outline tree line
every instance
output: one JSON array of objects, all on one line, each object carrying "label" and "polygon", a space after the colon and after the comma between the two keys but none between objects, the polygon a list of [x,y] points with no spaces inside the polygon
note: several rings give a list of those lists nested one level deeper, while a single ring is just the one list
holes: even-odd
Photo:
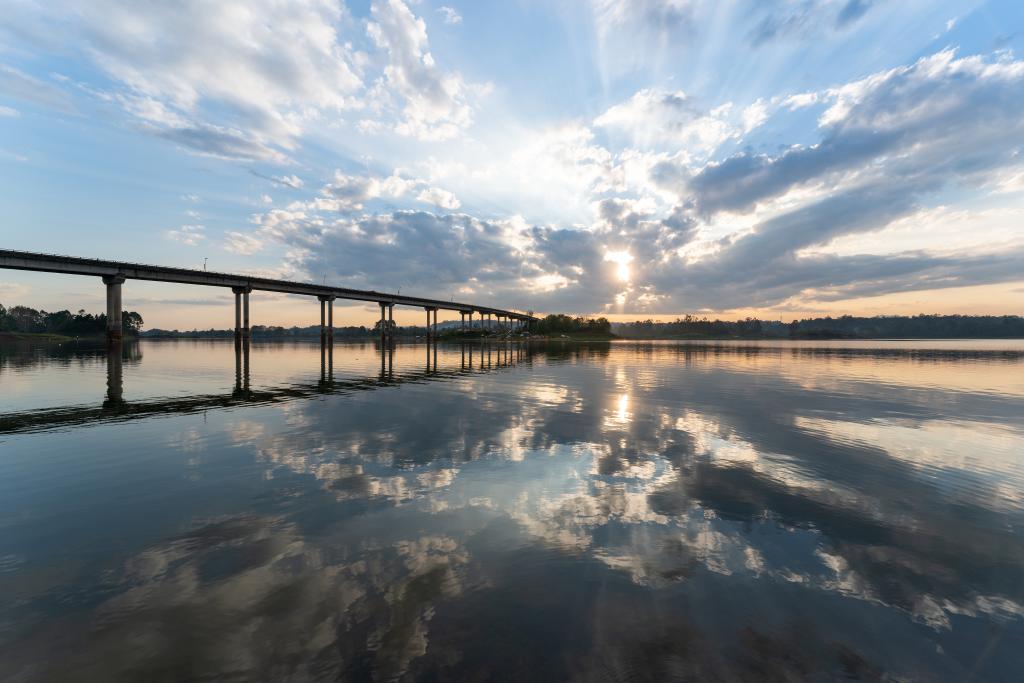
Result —
[{"label": "tree line", "polygon": [[735,321],[711,320],[707,318],[688,315],[670,322],[656,322],[649,320],[615,324],[612,329],[618,336],[637,339],[654,338],[771,338],[812,339],[874,338],[1024,338],[1024,317],[1013,315],[997,316],[944,315],[922,314],[913,316],[886,316],[864,317],[850,316],[807,318],[785,323],[781,321],[765,321],[753,318]]},{"label": "tree line", "polygon": [[[0,303],[0,332],[33,333],[45,333],[69,336],[88,336],[105,334],[107,321],[106,313],[90,314],[81,309],[76,313],[65,310],[49,312],[24,306],[14,306],[8,309]],[[122,314],[122,329],[124,335],[137,335],[145,322],[139,313],[125,310]]]},{"label": "tree line", "polygon": [[610,322],[605,318],[588,318],[581,316],[570,316],[562,314],[557,314],[544,317],[535,324],[534,330],[537,334],[546,335],[554,335],[559,334],[576,335],[610,336],[612,331]]}]

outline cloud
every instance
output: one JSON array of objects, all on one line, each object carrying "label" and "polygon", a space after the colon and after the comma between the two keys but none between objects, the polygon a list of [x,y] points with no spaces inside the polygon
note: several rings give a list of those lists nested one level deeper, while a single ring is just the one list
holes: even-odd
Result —
[{"label": "cloud", "polygon": [[189,225],[182,225],[181,228],[169,230],[165,233],[168,238],[188,246],[196,246],[206,238],[205,231],[205,226],[198,224],[193,224]]},{"label": "cloud", "polygon": [[1005,142],[1024,136],[1024,122],[1014,114],[1024,103],[1024,61],[987,61],[977,56],[956,58],[952,51],[943,51],[912,64],[876,74],[821,94],[832,103],[820,118],[821,141],[815,145],[794,147],[777,156],[740,153],[718,163],[710,164],[693,177],[688,185],[702,213],[711,214],[720,211],[750,211],[760,202],[775,198],[796,187],[810,183],[823,183],[833,187],[844,181],[844,175],[858,170],[871,175],[885,175],[889,182],[908,182],[911,189],[934,189],[949,181],[964,181],[1015,162],[1014,149]]},{"label": "cloud", "polygon": [[328,279],[338,282],[357,283],[362,287],[393,289],[398,286],[432,292],[439,297],[446,290],[472,283],[502,282],[514,277],[518,266],[518,259],[513,250],[502,239],[498,227],[468,216],[455,214],[440,215],[419,211],[398,211],[393,213],[337,219],[329,222],[310,215],[277,213],[262,220],[263,234],[270,235],[297,251],[296,266],[306,272],[327,274]]},{"label": "cloud", "polygon": [[406,177],[397,171],[391,175],[386,177],[372,175],[352,175],[336,171],[331,181],[322,187],[317,196],[306,202],[293,202],[287,206],[290,211],[350,213],[362,211],[367,203],[376,200],[397,200],[415,194],[415,200],[451,210],[459,208],[461,204],[453,193],[444,189],[432,186],[424,180]]},{"label": "cloud", "polygon": [[13,108],[5,106],[0,106],[0,117],[8,117],[15,118],[20,116],[20,112]]},{"label": "cloud", "polygon": [[436,11],[442,15],[445,24],[454,25],[461,24],[462,20],[462,16],[453,8],[448,6],[440,6]]},{"label": "cloud", "polygon": [[62,89],[25,73],[11,66],[0,64],[0,95],[46,107],[65,113],[74,113],[74,108],[69,97]]},{"label": "cloud", "polygon": [[865,14],[870,8],[874,0],[847,0],[836,16],[836,24],[837,28],[841,28],[855,21]]},{"label": "cloud", "polygon": [[599,34],[605,34],[623,27],[636,26],[666,33],[688,28],[694,19],[696,1],[692,0],[633,0],[629,2],[619,2],[615,0],[591,0],[592,9]]},{"label": "cloud", "polygon": [[116,85],[114,95],[128,113],[142,121],[149,130],[204,153],[243,159],[281,160],[285,151],[293,149],[306,121],[319,112],[338,112],[358,104],[355,98],[362,88],[357,57],[337,32],[349,20],[343,4],[321,0],[300,0],[288,4],[269,0],[226,0],[212,4],[196,0],[170,4],[142,4],[125,0],[100,0],[86,4],[59,2],[39,7],[39,13],[24,12],[16,20],[38,35],[44,27],[60,29],[67,45],[74,45]]},{"label": "cloud", "polygon": [[274,176],[265,174],[255,170],[249,171],[255,176],[271,182],[275,184],[293,189],[301,189],[304,185],[304,181],[296,175],[292,175]]},{"label": "cloud", "polygon": [[281,185],[295,189],[301,189],[304,184],[302,179],[295,175],[287,175],[283,176],[275,177],[271,180]]},{"label": "cloud", "polygon": [[766,13],[748,34],[748,39],[755,48],[774,41],[789,38],[807,39],[820,35],[823,31],[845,29],[866,14],[873,4],[873,0],[807,0],[802,2],[780,3],[763,3],[767,8]]},{"label": "cloud", "polygon": [[250,235],[235,231],[229,231],[225,236],[224,249],[232,253],[243,255],[251,255],[261,250],[264,246],[263,241],[256,236]]},{"label": "cloud", "polygon": [[394,129],[398,134],[428,140],[441,140],[455,137],[472,122],[472,107],[469,101],[470,89],[458,73],[444,73],[436,64],[429,48],[425,23],[400,0],[375,0],[371,5],[371,21],[367,27],[369,36],[379,48],[387,52],[390,61],[384,70],[383,84],[402,101],[401,119]]},{"label": "cloud", "polygon": [[[421,289],[462,290],[507,306],[526,296],[536,310],[670,312],[768,306],[1009,281],[1017,277],[1023,252],[1019,247],[962,249],[957,254],[918,248],[881,254],[821,251],[829,242],[874,232],[924,214],[929,199],[953,181],[971,187],[1002,187],[1019,169],[1019,154],[1005,141],[1024,139],[1024,125],[1017,120],[1024,66],[1008,59],[959,58],[946,52],[825,91],[773,100],[784,104],[775,114],[817,102],[825,106],[819,120],[820,141],[771,155],[742,152],[718,162],[700,162],[684,152],[647,153],[628,148],[616,154],[595,143],[591,131],[581,126],[536,133],[502,162],[502,179],[513,183],[520,166],[531,182],[568,197],[591,196],[591,219],[582,225],[527,224],[520,219],[492,220],[461,214],[381,210],[372,201],[417,198],[452,212],[458,206],[430,184],[396,173],[389,177],[337,175],[315,198],[255,217],[259,238],[277,240],[298,254],[291,266],[309,272],[334,272],[360,286],[385,286],[396,279]],[[772,105],[763,100],[735,113],[731,108],[701,112],[683,92],[644,90],[602,115],[596,123],[625,128],[652,125],[686,139],[686,127],[711,114],[728,123],[733,137],[764,121]],[[743,215],[743,221],[723,235],[714,233]],[[617,262],[629,262],[628,277],[623,277]],[[444,276],[428,275],[436,266]]]},{"label": "cloud", "polygon": [[195,125],[186,124],[181,126],[143,126],[143,129],[148,130],[160,137],[203,155],[232,160],[285,162],[288,158],[285,154],[240,130],[203,124]]},{"label": "cloud", "polygon": [[625,131],[636,145],[643,147],[681,147],[693,157],[706,158],[727,141],[737,139],[759,126],[768,118],[767,104],[759,100],[737,114],[733,112],[732,103],[727,103],[708,111],[700,107],[684,91],[668,91],[656,89],[642,89],[627,100],[608,109],[594,120],[594,126]]},{"label": "cloud", "polygon": [[417,195],[417,199],[422,202],[428,203],[447,210],[455,210],[459,208],[461,204],[454,194],[448,191],[438,188],[430,187],[422,191]]}]

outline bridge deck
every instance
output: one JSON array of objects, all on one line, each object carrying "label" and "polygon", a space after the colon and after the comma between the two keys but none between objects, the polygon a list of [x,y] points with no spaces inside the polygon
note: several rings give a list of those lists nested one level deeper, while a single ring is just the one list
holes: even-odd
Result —
[{"label": "bridge deck", "polygon": [[0,249],[0,268],[68,274],[98,276],[120,276],[131,279],[209,286],[249,288],[255,290],[314,296],[327,296],[343,299],[466,312],[488,314],[522,320],[532,320],[532,316],[520,312],[453,301],[401,295],[377,291],[335,287],[244,275],[179,268]]}]

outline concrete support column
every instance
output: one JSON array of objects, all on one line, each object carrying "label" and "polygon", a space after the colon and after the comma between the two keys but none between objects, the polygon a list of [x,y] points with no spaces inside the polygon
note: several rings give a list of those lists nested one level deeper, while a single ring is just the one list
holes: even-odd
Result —
[{"label": "concrete support column", "polygon": [[[381,339],[382,345],[385,341],[387,336],[387,329],[386,315],[385,311],[387,304],[380,302],[380,309],[381,313],[380,322]],[[383,372],[383,355],[382,357],[382,374]]]},{"label": "concrete support column", "polygon": [[320,329],[322,339],[333,339],[333,297],[326,295],[319,295],[318,298],[320,302]]},{"label": "concrete support column", "polygon": [[249,305],[249,294],[252,288],[245,288],[242,293],[243,305],[243,318],[242,337],[246,339],[250,338],[250,328]]},{"label": "concrete support column", "polygon": [[106,286],[106,339],[113,342],[122,340],[122,292],[121,287],[126,279],[120,275],[103,276],[103,281]]},{"label": "concrete support column", "polygon": [[394,337],[394,319],[393,315],[394,307],[394,303],[388,305],[388,333],[389,341],[393,343]]},{"label": "concrete support column", "polygon": [[235,312],[234,333],[236,340],[240,338],[242,333],[242,311],[241,296],[244,289],[242,288],[233,287],[232,290],[234,294]]},{"label": "concrete support column", "polygon": [[435,308],[433,311],[433,327],[432,331],[435,341],[436,341],[438,334],[438,322],[437,317],[438,313],[438,309]]},{"label": "concrete support column", "polygon": [[431,317],[431,308],[425,308],[426,312],[427,321],[426,326],[426,337],[429,342],[432,338]]}]

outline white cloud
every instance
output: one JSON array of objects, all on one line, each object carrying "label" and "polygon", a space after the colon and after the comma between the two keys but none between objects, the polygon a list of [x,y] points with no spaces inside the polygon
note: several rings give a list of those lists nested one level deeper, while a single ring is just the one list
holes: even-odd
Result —
[{"label": "white cloud", "polygon": [[198,224],[192,224],[188,225],[182,225],[181,228],[169,230],[165,233],[168,238],[188,246],[196,246],[206,238],[205,231],[205,226]]},{"label": "white cloud", "polygon": [[706,158],[727,141],[737,139],[762,123],[767,117],[767,106],[760,100],[745,108],[737,118],[731,104],[727,103],[708,111],[701,109],[684,91],[669,91],[643,88],[626,101],[611,107],[593,121],[595,126],[620,130],[628,134],[634,143],[645,148],[683,148],[694,157]]},{"label": "white cloud", "polygon": [[461,205],[454,193],[441,188],[432,186],[424,180],[406,177],[397,171],[388,177],[369,175],[352,175],[336,171],[331,181],[322,187],[317,196],[306,202],[294,202],[287,207],[291,211],[321,211],[341,213],[351,213],[363,210],[367,202],[381,199],[398,200],[416,192],[416,200],[432,204],[447,209],[457,209]]},{"label": "white cloud", "polygon": [[419,201],[428,203],[447,210],[455,210],[460,208],[461,204],[454,194],[446,190],[434,187],[430,187],[421,191],[416,197]]},{"label": "white cloud", "polygon": [[283,176],[279,176],[272,179],[280,185],[289,187],[293,189],[300,189],[303,187],[304,183],[302,179],[295,175],[287,175]]},{"label": "white cloud", "polygon": [[256,236],[250,235],[235,231],[226,232],[225,238],[224,249],[230,252],[242,255],[251,255],[261,250],[264,245],[263,241]]},{"label": "white cloud", "polygon": [[350,21],[342,4],[325,0],[301,0],[285,3],[269,0],[223,0],[212,4],[198,0],[169,3],[139,3],[128,0],[99,0],[88,3],[59,2],[39,7],[40,15],[24,12],[15,21],[64,29],[67,44],[81,46],[81,51],[118,84],[117,101],[151,130],[190,148],[231,158],[283,160],[286,151],[293,149],[307,119],[321,112],[337,112],[358,104],[354,98],[363,87],[355,54],[338,34],[338,27]]},{"label": "white cloud", "polygon": [[820,101],[820,97],[819,93],[813,92],[808,92],[790,96],[783,101],[783,105],[792,111],[804,108],[811,106]]},{"label": "white cloud", "polygon": [[453,8],[449,6],[441,6],[436,11],[442,15],[444,23],[451,25],[456,25],[462,23],[462,16]]},{"label": "white cloud", "polygon": [[429,48],[425,23],[400,0],[375,0],[371,6],[372,21],[367,26],[368,34],[377,46],[388,53],[389,62],[384,71],[383,81],[388,89],[388,94],[393,93],[402,100],[401,119],[395,128],[396,133],[428,140],[440,140],[455,137],[472,122],[472,108],[469,101],[471,90],[458,73],[444,73],[436,64]]},{"label": "white cloud", "polygon": [[5,106],[0,105],[0,116],[7,117],[16,117],[20,116],[20,112],[13,108]]}]

